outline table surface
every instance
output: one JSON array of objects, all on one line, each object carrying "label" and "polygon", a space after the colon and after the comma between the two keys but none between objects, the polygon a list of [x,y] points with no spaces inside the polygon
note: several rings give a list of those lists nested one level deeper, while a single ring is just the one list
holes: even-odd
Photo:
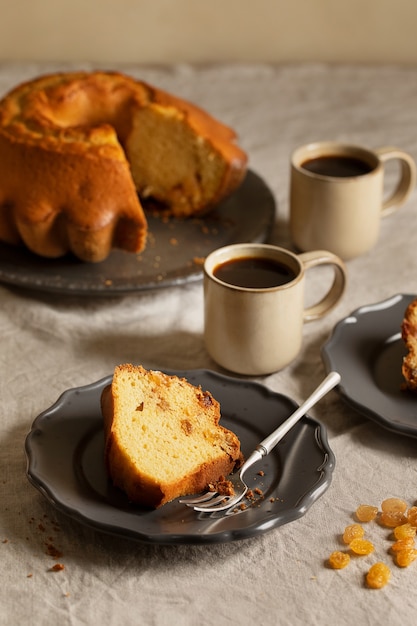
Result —
[{"label": "table surface", "polygon": [[[0,623],[59,624],[252,624],[309,625],[399,623],[413,622],[417,606],[416,563],[405,570],[395,566],[388,552],[390,532],[374,524],[366,527],[368,537],[376,542],[373,556],[353,558],[346,570],[334,571],[325,566],[331,551],[342,548],[340,536],[359,503],[380,504],[386,497],[397,496],[414,505],[416,497],[416,440],[387,430],[346,405],[334,390],[309,413],[324,424],[337,462],[330,487],[303,517],[251,539],[213,545],[153,545],[114,537],[89,528],[55,510],[27,480],[24,440],[36,416],[55,402],[64,390],[88,384],[110,374],[117,363],[132,362],[162,369],[218,368],[209,358],[202,343],[203,298],[201,282],[121,297],[102,298],[52,295],[1,285],[0,290],[0,375],[2,390],[0,433],[0,536],[2,571]],[[270,242],[291,248],[288,231],[289,156],[294,148],[309,141],[327,139],[347,141],[371,147],[394,144],[417,158],[417,67],[303,64],[278,66],[259,64],[230,66],[115,67],[200,104],[238,131],[242,145],[250,156],[250,167],[267,182],[277,201],[277,216]],[[336,323],[359,307],[387,299],[396,293],[417,293],[417,197],[415,191],[402,210],[382,221],[379,242],[369,254],[348,262],[348,285],[342,301],[325,319],[305,325],[302,352],[285,370],[257,380],[267,387],[301,402],[326,373],[320,351]],[[33,75],[73,67],[68,65],[0,64],[0,94]],[[391,565],[393,579],[383,590],[367,590],[363,580],[369,565],[379,559]],[[310,295],[320,289],[324,277],[312,272],[309,281]],[[63,571],[51,570],[56,562],[51,545],[59,551]],[[396,173],[387,173],[388,185]]]}]

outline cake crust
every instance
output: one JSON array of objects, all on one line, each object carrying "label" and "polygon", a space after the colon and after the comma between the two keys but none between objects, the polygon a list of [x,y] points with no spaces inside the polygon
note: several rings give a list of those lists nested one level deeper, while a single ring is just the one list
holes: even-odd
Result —
[{"label": "cake crust", "polygon": [[405,311],[401,327],[402,338],[408,351],[402,362],[402,372],[404,380],[404,387],[412,392],[417,393],[417,297],[408,305]]}]

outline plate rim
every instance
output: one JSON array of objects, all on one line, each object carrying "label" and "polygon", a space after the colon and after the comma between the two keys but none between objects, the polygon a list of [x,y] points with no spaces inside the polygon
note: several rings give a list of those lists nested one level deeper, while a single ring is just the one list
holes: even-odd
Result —
[{"label": "plate rim", "polygon": [[417,419],[415,427],[393,420],[377,411],[374,407],[355,398],[354,393],[346,387],[339,363],[334,351],[338,343],[340,344],[344,334],[349,334],[349,330],[359,326],[364,315],[390,311],[397,308],[402,311],[401,318],[397,322],[396,332],[391,332],[387,327],[387,340],[394,335],[400,335],[401,331],[400,325],[408,302],[417,297],[414,293],[397,293],[385,299],[358,307],[336,324],[326,342],[322,345],[321,354],[326,371],[335,369],[341,373],[342,379],[336,389],[345,403],[359,413],[391,432],[417,438]]},{"label": "plate rim", "polygon": [[[31,428],[25,439],[26,475],[29,481],[46,499],[54,508],[73,519],[97,531],[142,542],[156,544],[209,544],[222,543],[245,539],[261,534],[302,517],[330,486],[336,462],[335,456],[329,444],[326,426],[318,420],[307,414],[301,421],[306,420],[315,427],[315,440],[323,454],[322,464],[315,468],[318,474],[317,480],[308,490],[303,492],[293,508],[277,513],[266,513],[263,519],[243,528],[222,530],[214,534],[189,533],[164,535],[135,531],[91,518],[76,507],[70,507],[57,497],[56,493],[36,472],[34,465],[35,461],[31,442],[44,425],[45,421],[56,418],[60,410],[73,394],[98,393],[113,379],[111,374],[85,385],[66,389],[51,406],[43,411],[33,420]],[[258,382],[239,379],[207,369],[180,370],[164,368],[163,371],[170,375],[189,375],[191,371],[198,378],[213,377],[224,384],[245,384],[267,397],[288,403],[294,408],[299,405],[287,395],[272,390]]]}]

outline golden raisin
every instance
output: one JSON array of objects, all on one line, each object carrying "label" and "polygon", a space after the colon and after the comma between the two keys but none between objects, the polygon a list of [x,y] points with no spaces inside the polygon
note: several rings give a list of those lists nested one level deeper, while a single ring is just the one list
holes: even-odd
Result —
[{"label": "golden raisin", "polygon": [[412,537],[405,537],[407,538],[397,540],[397,541],[392,544],[391,549],[392,552],[396,553],[405,549],[412,548],[413,548],[414,544],[414,538]]},{"label": "golden raisin", "polygon": [[342,538],[345,544],[350,544],[353,539],[361,538],[364,536],[365,532],[362,526],[358,524],[351,524],[345,528]]},{"label": "golden raisin", "polygon": [[406,522],[406,518],[401,511],[393,511],[391,512],[382,512],[379,517],[380,524],[386,527],[390,528],[394,528],[403,524]]},{"label": "golden raisin", "polygon": [[349,554],[339,551],[334,551],[329,557],[328,561],[331,568],[334,569],[342,569],[348,565],[350,561],[350,557]]},{"label": "golden raisin", "polygon": [[396,555],[396,562],[398,566],[403,567],[408,567],[417,557],[417,549],[409,548],[404,550],[399,551]]},{"label": "golden raisin", "polygon": [[407,512],[407,521],[412,525],[417,527],[417,506],[412,506]]},{"label": "golden raisin", "polygon": [[377,562],[370,568],[366,576],[366,581],[369,588],[375,589],[379,589],[385,586],[389,581],[391,576],[391,572],[389,568],[386,564],[381,562]]},{"label": "golden raisin", "polygon": [[359,521],[364,522],[368,522],[374,520],[377,515],[378,511],[377,507],[371,505],[361,504],[356,511],[356,516]]},{"label": "golden raisin", "polygon": [[416,528],[409,523],[406,523],[399,526],[398,526],[394,529],[393,533],[396,539],[404,539],[408,537],[414,538],[416,534]]},{"label": "golden raisin", "polygon": [[382,511],[388,513],[405,513],[407,509],[407,504],[404,500],[397,498],[393,497],[384,500],[381,505]]},{"label": "golden raisin", "polygon": [[350,549],[357,555],[367,555],[371,554],[374,550],[374,545],[370,541],[360,538],[356,538],[358,539],[353,539],[349,545]]}]

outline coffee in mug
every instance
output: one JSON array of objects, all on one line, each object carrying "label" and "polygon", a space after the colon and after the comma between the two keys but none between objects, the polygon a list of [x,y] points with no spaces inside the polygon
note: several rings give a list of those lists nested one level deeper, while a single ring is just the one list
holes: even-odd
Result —
[{"label": "coffee in mug", "polygon": [[252,256],[246,256],[231,259],[217,265],[213,271],[213,275],[220,280],[224,282],[238,287],[255,288],[259,289],[279,286],[288,283],[295,279],[296,275],[294,271],[287,265],[269,258]]},{"label": "coffee in mug", "polygon": [[326,155],[308,159],[301,164],[302,168],[317,175],[332,177],[346,177],[359,176],[371,172],[373,168],[372,165],[361,159],[349,156],[339,155]]},{"label": "coffee in mug", "polygon": [[[317,142],[298,148],[293,154],[291,160],[290,205],[290,232],[292,240],[298,250],[303,251],[318,249],[326,249],[347,260],[368,252],[377,242],[380,229],[380,220],[399,209],[406,201],[414,188],[416,179],[416,166],[412,157],[398,148],[387,147],[371,150],[355,145],[333,142]],[[384,200],[384,164],[395,159],[401,166],[400,176],[394,190],[388,198]]]},{"label": "coffee in mug", "polygon": [[[281,369],[290,363],[297,355],[301,348],[304,323],[324,317],[339,301],[345,288],[346,272],[343,261],[331,252],[323,251],[313,251],[297,255],[280,247],[267,244],[243,243],[223,247],[209,254],[204,263],[204,339],[207,351],[216,362],[227,370],[244,375],[265,375]],[[334,269],[334,279],[326,294],[316,304],[306,307],[304,301],[306,275],[317,265],[331,265]]]}]

